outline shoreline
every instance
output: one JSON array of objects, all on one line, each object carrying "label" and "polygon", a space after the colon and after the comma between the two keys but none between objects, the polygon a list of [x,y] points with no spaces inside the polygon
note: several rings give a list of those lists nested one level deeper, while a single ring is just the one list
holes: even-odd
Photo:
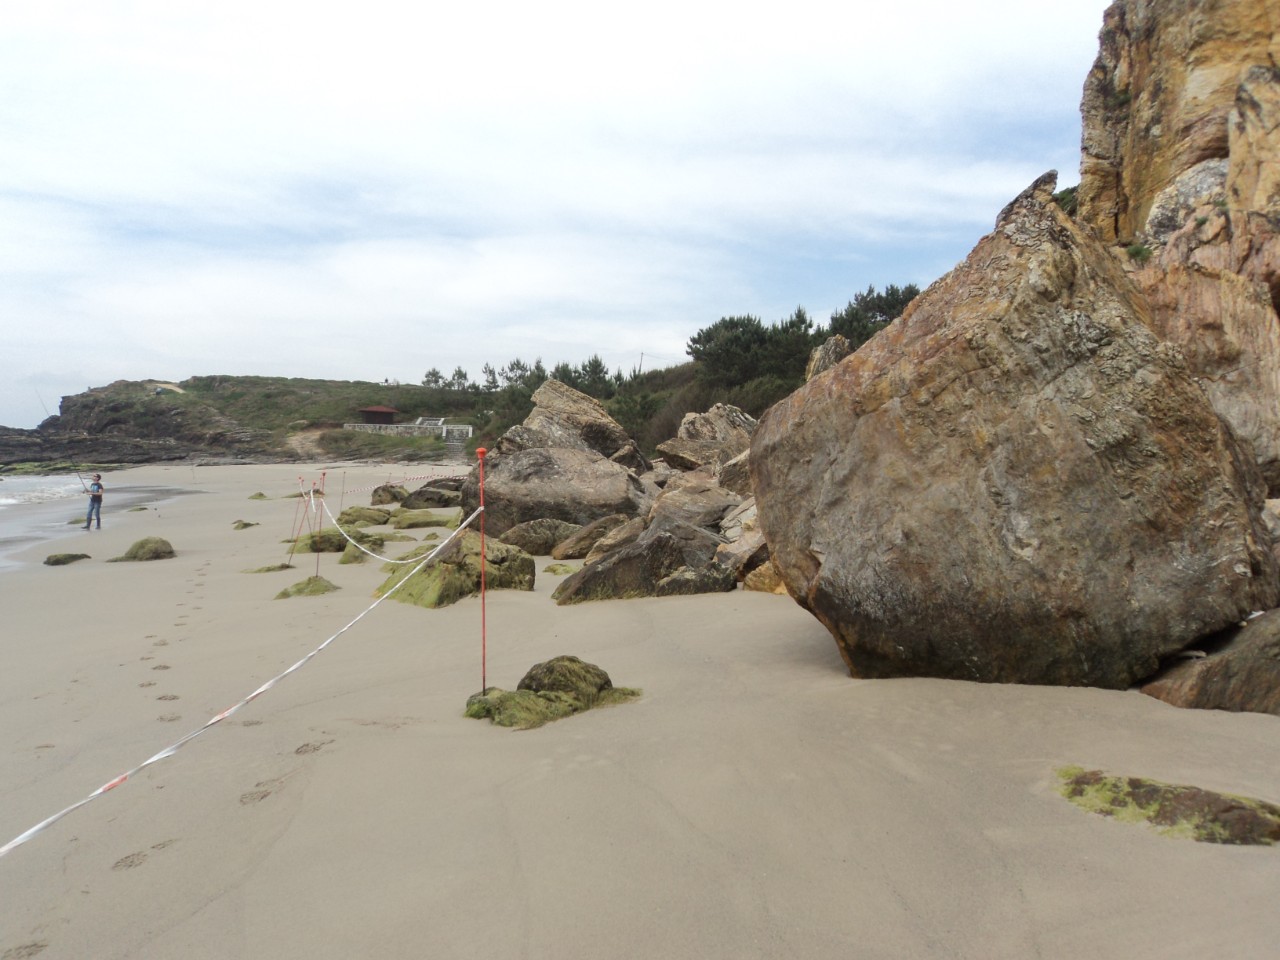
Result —
[{"label": "shoreline", "polygon": [[[988,685],[927,679],[851,680],[827,631],[786,596],[735,593],[555,606],[544,557],[532,592],[494,591],[487,598],[487,635],[475,598],[433,612],[389,600],[295,673],[226,721],[0,858],[0,954],[50,958],[458,956],[482,930],[487,950],[515,955],[594,959],[605,944],[626,956],[771,958],[873,956],[1021,958],[1095,953],[1152,959],[1224,951],[1242,958],[1270,957],[1280,926],[1270,902],[1280,851],[1183,842],[1078,810],[1056,793],[1056,770],[1068,764],[1280,801],[1280,721],[1271,716],[1180,710],[1132,692]],[[291,571],[244,573],[282,558],[298,515],[297,464],[195,468],[147,467],[114,475],[119,485],[200,489],[140,512],[118,512],[93,539],[92,560],[46,568],[40,543],[17,551],[18,566],[0,577],[6,627],[0,634],[0,845],[192,732],[307,654],[372,603],[381,563],[337,564],[338,554],[309,555]],[[643,697],[521,733],[463,717],[466,698],[480,688],[483,643],[489,683],[511,690],[530,665],[564,653],[582,656]],[[329,507],[369,502],[363,487],[386,481],[386,466],[352,466]],[[154,563],[103,563],[146,534],[169,538],[178,556]],[[339,590],[317,598],[273,599],[318,568]]]}]

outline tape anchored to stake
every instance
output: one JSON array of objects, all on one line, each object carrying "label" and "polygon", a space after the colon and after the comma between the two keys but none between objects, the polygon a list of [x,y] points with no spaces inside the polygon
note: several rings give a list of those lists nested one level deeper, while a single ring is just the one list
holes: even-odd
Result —
[{"label": "tape anchored to stake", "polygon": [[434,560],[462,534],[484,511],[481,505],[408,574],[357,616],[296,663],[263,684],[245,698],[210,719],[201,727],[191,732],[138,765],[101,786],[82,799],[42,821],[0,847],[0,859],[73,812],[119,786],[144,769],[174,754],[182,747],[214,726],[233,715],[245,706],[275,686],[282,680],[302,667],[392,595],[411,577]]}]

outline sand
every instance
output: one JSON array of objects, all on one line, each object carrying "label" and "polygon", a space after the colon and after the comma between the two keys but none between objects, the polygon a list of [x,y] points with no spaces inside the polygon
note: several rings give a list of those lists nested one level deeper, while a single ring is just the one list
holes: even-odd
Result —
[{"label": "sand", "polygon": [[[787,598],[744,593],[556,607],[548,597],[558,578],[540,573],[534,593],[492,593],[487,604],[487,681],[511,689],[531,664],[567,652],[604,666],[616,684],[643,688],[643,698],[521,733],[462,717],[465,699],[481,687],[480,605],[475,599],[435,612],[387,601],[300,670],[232,717],[0,859],[0,958],[447,958],[477,955],[537,958],[786,958],[1273,957],[1280,938],[1280,848],[1232,848],[1172,839],[1080,811],[1056,794],[1055,769],[1071,764],[1280,800],[1280,719],[1176,709],[1136,693],[983,685],[928,680],[852,681],[825,630]],[[281,574],[241,572],[282,560],[298,505],[285,497],[319,466],[148,467],[110,474],[103,529],[21,549],[1,574],[0,844],[175,742],[303,656],[368,606],[382,575],[376,564],[338,565],[336,554],[319,557],[319,572],[342,588],[326,596],[275,601],[278,590],[317,571],[314,555]],[[103,562],[149,534],[170,539],[178,558],[141,564]],[[382,481],[402,468],[345,466],[328,472],[329,495]],[[197,489],[133,513],[116,508],[129,487]],[[40,565],[47,552],[90,552],[92,559],[61,568]]]}]

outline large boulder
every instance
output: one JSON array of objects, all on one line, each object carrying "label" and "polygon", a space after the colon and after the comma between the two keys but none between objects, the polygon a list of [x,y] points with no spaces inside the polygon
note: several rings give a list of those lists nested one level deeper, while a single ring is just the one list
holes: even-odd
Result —
[{"label": "large boulder", "polygon": [[[650,498],[632,471],[589,450],[560,447],[526,449],[508,454],[489,455],[486,463],[485,518],[487,530],[497,536],[518,523],[534,519],[551,518],[584,525],[611,514],[638,515],[649,510]],[[462,489],[464,514],[470,514],[479,504],[478,472],[474,470]]]},{"label": "large boulder", "polygon": [[534,520],[526,521],[508,529],[500,538],[504,542],[517,547],[534,556],[547,556],[559,544],[582,529],[581,525],[553,519],[542,518]]},{"label": "large boulder", "polygon": [[552,558],[556,560],[581,559],[588,555],[600,539],[616,528],[628,522],[630,518],[624,514],[612,514],[593,521],[567,537],[555,546],[551,552]]},{"label": "large boulder", "polygon": [[1259,520],[1264,492],[1257,468],[1213,410],[1176,349],[1151,334],[1141,296],[1106,250],[1076,227],[1051,200],[1057,177],[1046,174],[1009,205],[968,259],[915,300],[903,316],[831,370],[814,378],[764,416],[752,442],[751,469],[761,525],[788,592],[829,628],[854,676],[928,675],[986,681],[1095,685],[1120,689],[1154,672],[1161,658],[1278,601],[1280,586],[1269,537]]},{"label": "large boulder", "polygon": [[459,507],[461,500],[461,494],[454,484],[443,485],[436,482],[428,482],[407,495],[401,502],[402,509],[413,510],[435,508],[450,508]]},{"label": "large boulder", "polygon": [[[415,572],[416,564],[405,562],[384,565],[384,570],[391,575],[374,591],[377,597],[385,596],[395,589],[392,599],[429,608],[442,607],[479,593],[481,582],[480,535],[468,529],[434,562]],[[485,589],[514,589],[532,591],[536,573],[534,558],[522,550],[488,537],[484,545]],[[399,559],[405,561],[425,556],[438,547],[434,544],[423,544]]]},{"label": "large boulder", "polygon": [[561,581],[552,596],[561,605],[591,600],[662,596],[728,591],[737,587],[733,572],[714,564],[714,553],[721,540],[709,531],[677,520],[670,520],[652,524],[633,541],[613,550]]},{"label": "large boulder", "polygon": [[1252,446],[1273,496],[1280,495],[1280,210],[1280,35],[1273,4],[1250,0],[1219,0],[1209,8],[1184,0],[1155,4],[1145,0],[1119,0],[1106,11],[1099,56],[1085,84],[1079,214],[1127,265],[1151,306],[1146,320],[1158,335],[1180,345],[1219,413]]},{"label": "large boulder", "polygon": [[523,423],[509,429],[497,443],[495,453],[504,454],[540,447],[563,448],[590,451],[642,471],[647,468],[647,464],[624,429],[609,415],[598,401],[553,378],[544,382],[532,395],[533,409]]},{"label": "large boulder", "polygon": [[649,520],[662,516],[677,519],[695,526],[711,528],[717,526],[728,513],[742,504],[743,498],[719,485],[707,477],[700,477],[695,474],[678,482],[673,482],[660,492],[649,511]]},{"label": "large boulder", "polygon": [[1180,707],[1259,712],[1280,715],[1280,610],[1272,610],[1234,630],[1213,645],[1209,652],[1196,651],[1200,656],[1180,660],[1140,687],[1144,693]]},{"label": "large boulder", "polygon": [[668,464],[682,470],[694,470],[704,467],[719,467],[748,450],[756,424],[755,419],[738,408],[728,404],[718,403],[704,414],[689,413],[683,418],[676,437],[658,445],[658,449]]}]

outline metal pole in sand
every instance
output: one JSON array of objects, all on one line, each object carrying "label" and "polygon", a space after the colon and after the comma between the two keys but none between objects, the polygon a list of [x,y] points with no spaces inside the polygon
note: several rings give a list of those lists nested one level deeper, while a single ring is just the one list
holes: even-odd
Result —
[{"label": "metal pole in sand", "polygon": [[478,462],[478,481],[480,514],[479,521],[480,551],[480,587],[482,650],[482,677],[481,692],[487,691],[487,636],[486,613],[486,572],[485,531],[485,479],[484,466],[487,449],[479,446],[476,451]]}]

